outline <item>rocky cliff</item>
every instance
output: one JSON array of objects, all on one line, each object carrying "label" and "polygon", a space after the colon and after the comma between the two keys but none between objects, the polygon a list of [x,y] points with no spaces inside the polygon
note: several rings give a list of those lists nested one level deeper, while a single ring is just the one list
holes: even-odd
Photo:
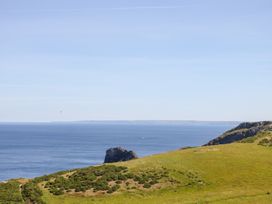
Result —
[{"label": "rocky cliff", "polygon": [[272,130],[272,121],[263,121],[261,122],[248,122],[242,123],[233,129],[230,130],[226,132],[222,135],[208,142],[205,146],[212,145],[226,144],[242,140],[246,138],[254,136],[259,133],[259,132],[268,130]]}]

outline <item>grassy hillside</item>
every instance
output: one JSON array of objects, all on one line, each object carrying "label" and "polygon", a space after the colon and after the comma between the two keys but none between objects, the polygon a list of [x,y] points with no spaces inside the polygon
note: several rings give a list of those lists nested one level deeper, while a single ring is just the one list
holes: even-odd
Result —
[{"label": "grassy hillside", "polygon": [[106,204],[118,204],[122,203],[139,204],[152,204],[163,203],[167,204],[190,203],[228,203],[232,204],[241,203],[272,203],[272,147],[268,145],[272,137],[272,132],[260,132],[254,139],[226,145],[207,146],[174,151],[130,161],[111,165],[74,170],[34,179],[29,187],[34,192],[36,187],[42,190],[42,196],[36,189],[37,203],[41,203],[40,198],[46,203],[51,204]]}]

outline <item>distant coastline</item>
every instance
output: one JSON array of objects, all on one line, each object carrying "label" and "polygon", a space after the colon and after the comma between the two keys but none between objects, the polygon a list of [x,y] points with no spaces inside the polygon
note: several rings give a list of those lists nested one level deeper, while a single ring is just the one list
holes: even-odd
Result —
[{"label": "distant coastline", "polygon": [[35,122],[29,121],[25,122],[15,121],[9,121],[5,122],[5,121],[0,122],[0,124],[76,124],[80,123],[99,124],[161,124],[197,124],[195,123],[201,124],[199,123],[208,124],[229,124],[234,125],[239,124],[244,121],[214,121],[190,120],[80,120],[76,121],[47,121]]}]

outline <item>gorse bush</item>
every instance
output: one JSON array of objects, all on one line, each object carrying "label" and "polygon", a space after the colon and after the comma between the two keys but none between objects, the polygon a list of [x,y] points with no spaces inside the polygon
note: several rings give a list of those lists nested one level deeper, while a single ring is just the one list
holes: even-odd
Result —
[{"label": "gorse bush", "polygon": [[71,175],[65,177],[60,175],[48,181],[45,186],[49,191],[51,193],[55,195],[61,195],[65,193],[72,192],[78,193],[79,192],[86,192],[87,190],[91,190],[94,192],[102,191],[110,194],[119,190],[123,186],[125,187],[129,185],[129,180],[136,185],[141,186],[145,188],[150,188],[154,185],[158,183],[160,179],[161,179],[167,175],[165,172],[161,173],[151,172],[136,174],[129,172],[127,167],[118,166],[110,165],[104,165],[102,166],[85,168],[83,169],[77,170]]},{"label": "gorse bush", "polygon": [[45,204],[45,203],[41,198],[43,194],[39,187],[38,187],[36,183],[32,182],[30,182],[23,185],[22,190],[22,196],[24,200],[26,203],[41,204]]},{"label": "gorse bush", "polygon": [[265,138],[261,140],[258,144],[258,145],[265,146],[272,146],[272,138]]},{"label": "gorse bush", "polygon": [[42,176],[34,178],[32,181],[34,183],[39,183],[44,181],[48,181],[54,178],[56,178],[64,174],[66,174],[75,170],[68,170],[66,171],[60,171],[53,174],[47,175]]},{"label": "gorse bush", "polygon": [[255,137],[249,137],[247,138],[246,138],[240,141],[240,143],[253,143],[259,138]]},{"label": "gorse bush", "polygon": [[19,183],[14,181],[11,181],[7,183],[0,183],[0,203],[3,204],[22,204],[23,202],[23,200],[20,191],[20,185]]}]

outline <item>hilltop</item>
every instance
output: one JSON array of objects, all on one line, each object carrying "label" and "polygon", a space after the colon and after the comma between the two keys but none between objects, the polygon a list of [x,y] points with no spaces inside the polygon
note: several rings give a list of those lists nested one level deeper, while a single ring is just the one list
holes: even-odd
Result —
[{"label": "hilltop", "polygon": [[[265,128],[254,135],[230,144],[207,146],[183,149],[129,161],[79,169],[75,169],[61,172],[28,180],[12,180],[7,183],[0,184],[0,204],[18,204],[25,203],[52,204],[94,204],[121,204],[125,203],[136,204],[153,204],[162,203],[166,204],[195,203],[226,203],[230,204],[243,203],[272,203],[272,172],[271,168],[272,146],[272,132],[269,128]],[[238,131],[242,129],[260,128],[271,125],[266,122],[250,124],[243,123],[229,132]]]},{"label": "hilltop", "polygon": [[226,144],[235,142],[240,141],[247,138],[252,137],[256,135],[260,132],[265,131],[271,131],[272,129],[272,122],[270,121],[264,121],[260,122],[254,122],[252,123],[248,122],[242,123],[236,127],[226,132],[220,136],[212,140],[205,145],[211,145]]}]

